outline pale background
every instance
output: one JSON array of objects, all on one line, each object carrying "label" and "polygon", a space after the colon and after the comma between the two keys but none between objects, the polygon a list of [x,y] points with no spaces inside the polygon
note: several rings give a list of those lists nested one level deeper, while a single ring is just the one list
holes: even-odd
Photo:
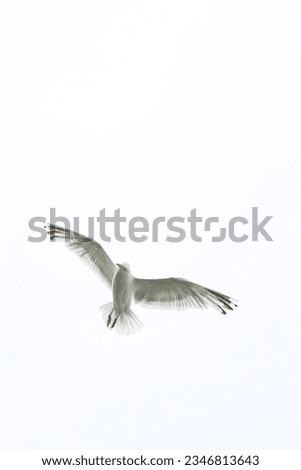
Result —
[{"label": "pale background", "polygon": [[[300,398],[300,166],[300,33],[301,7],[299,1],[87,1],[3,2],[0,9],[1,230],[0,371],[0,448],[124,449],[229,448],[291,449],[300,447],[301,423]],[[96,276],[61,245],[28,243],[28,220],[35,215],[48,216],[50,206],[66,217],[80,216],[85,234],[87,217],[96,215],[104,206],[109,213],[119,206],[126,217],[186,216],[194,206],[200,215],[228,218],[238,215],[248,217],[252,206],[259,206],[261,216],[274,215],[268,227],[275,242],[196,243],[188,239],[181,243],[113,243],[104,245],[115,262],[128,261],[137,277],[156,277],[172,275],[185,277],[238,298],[240,309],[225,317],[214,311],[161,312],[133,307],[146,328],[134,337],[122,337],[106,331],[98,307],[111,299],[109,292]]]}]

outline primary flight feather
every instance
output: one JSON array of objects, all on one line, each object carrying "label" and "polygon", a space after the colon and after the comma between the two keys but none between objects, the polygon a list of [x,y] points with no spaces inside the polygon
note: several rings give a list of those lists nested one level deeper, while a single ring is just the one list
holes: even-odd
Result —
[{"label": "primary flight feather", "polygon": [[230,297],[187,280],[179,278],[153,279],[140,279],[133,276],[127,263],[121,264],[113,262],[99,243],[92,239],[56,225],[48,224],[44,226],[52,241],[61,240],[65,242],[66,246],[91,266],[105,283],[112,289],[113,301],[101,307],[106,324],[109,329],[114,329],[120,333],[130,334],[140,329],[143,325],[131,309],[132,299],[143,306],[170,309],[205,308],[211,306],[223,314],[237,306],[236,301]]}]

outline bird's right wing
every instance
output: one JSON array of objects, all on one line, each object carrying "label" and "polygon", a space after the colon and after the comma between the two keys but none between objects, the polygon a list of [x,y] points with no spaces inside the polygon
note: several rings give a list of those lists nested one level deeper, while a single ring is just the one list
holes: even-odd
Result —
[{"label": "bird's right wing", "polygon": [[144,279],[134,278],[133,283],[133,294],[135,301],[142,304],[142,306],[155,307],[166,309],[206,308],[210,305],[221,313],[226,314],[226,310],[232,310],[236,305],[235,301],[231,298],[225,295],[181,278],[149,279]]},{"label": "bird's right wing", "polygon": [[73,251],[83,260],[94,269],[101,279],[111,287],[114,274],[117,268],[100,244],[94,240],[64,228],[50,224],[46,224],[45,227],[52,241],[60,240],[64,241],[69,249]]}]

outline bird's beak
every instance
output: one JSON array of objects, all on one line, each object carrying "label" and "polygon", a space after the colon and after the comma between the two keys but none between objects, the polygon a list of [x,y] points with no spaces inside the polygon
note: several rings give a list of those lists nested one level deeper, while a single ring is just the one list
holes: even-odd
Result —
[{"label": "bird's beak", "polygon": [[118,263],[115,264],[120,268],[121,268],[121,265]]}]

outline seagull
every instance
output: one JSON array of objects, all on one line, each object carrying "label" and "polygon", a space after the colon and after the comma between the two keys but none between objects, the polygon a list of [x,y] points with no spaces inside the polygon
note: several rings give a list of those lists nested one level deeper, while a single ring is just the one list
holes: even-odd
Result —
[{"label": "seagull", "polygon": [[127,263],[118,263],[114,264],[101,245],[93,239],[67,229],[51,224],[45,224],[44,226],[51,241],[64,241],[67,247],[76,254],[91,267],[112,291],[113,301],[100,307],[102,315],[108,329],[116,331],[120,334],[133,334],[144,326],[131,309],[132,300],[146,307],[153,307],[163,309],[174,309],[178,310],[190,308],[206,308],[210,306],[223,314],[237,306],[237,301],[221,293],[181,278],[143,279],[134,277]]}]

